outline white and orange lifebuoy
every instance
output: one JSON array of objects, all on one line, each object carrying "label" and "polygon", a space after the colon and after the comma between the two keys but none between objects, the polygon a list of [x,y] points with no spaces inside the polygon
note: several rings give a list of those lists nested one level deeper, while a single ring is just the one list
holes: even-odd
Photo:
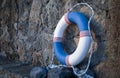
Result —
[{"label": "white and orange lifebuoy", "polygon": [[[67,13],[62,17],[58,23],[56,28],[54,32],[54,36],[53,41],[54,46],[55,54],[57,58],[61,63],[65,65],[72,66],[76,65],[82,61],[86,55],[90,47],[91,43],[91,36],[90,31],[88,27],[88,20],[82,13],[78,12],[69,12]],[[72,24],[72,23],[77,25],[79,29],[80,33],[80,37],[78,45],[76,49],[72,54],[68,55],[64,50],[62,42],[63,36],[63,34],[66,28],[71,24]]]}]

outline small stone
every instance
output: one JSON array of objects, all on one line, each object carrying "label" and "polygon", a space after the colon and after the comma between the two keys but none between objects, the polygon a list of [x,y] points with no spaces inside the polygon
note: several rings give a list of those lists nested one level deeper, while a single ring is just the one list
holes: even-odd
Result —
[{"label": "small stone", "polygon": [[47,78],[47,69],[42,67],[35,67],[31,70],[30,74],[30,78]]},{"label": "small stone", "polygon": [[48,71],[48,78],[77,78],[73,72],[72,68],[61,67],[59,68],[54,68]]}]

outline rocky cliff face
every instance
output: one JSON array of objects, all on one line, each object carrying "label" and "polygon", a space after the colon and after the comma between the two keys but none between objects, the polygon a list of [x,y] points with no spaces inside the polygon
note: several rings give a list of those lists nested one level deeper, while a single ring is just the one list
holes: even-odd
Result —
[{"label": "rocky cliff face", "polygon": [[[82,2],[84,2],[84,0],[35,0],[1,0],[0,3],[0,53],[1,59],[5,58],[6,59],[14,61],[19,61],[18,60],[24,63],[38,64],[42,66],[46,66],[51,63],[52,53],[52,38],[54,30],[58,22],[64,13],[68,11],[71,7],[77,3]],[[94,18],[91,23],[91,29],[95,42],[95,50],[92,58],[91,65],[91,69],[94,69],[97,73],[102,65],[104,63],[101,63],[107,59],[106,52],[106,35],[108,24],[107,20],[109,16],[109,8],[110,1],[106,0],[87,0],[89,1],[85,1],[90,4],[93,8],[95,12]],[[68,53],[72,53],[75,49],[76,48],[76,44],[78,41],[78,30],[75,26],[71,26],[66,30],[65,34],[66,34],[64,43],[66,51],[68,51]],[[82,9],[79,5],[79,7],[74,10],[80,11],[85,13],[89,19],[91,11],[87,7],[83,6],[82,5]],[[86,65],[86,60],[82,63]],[[55,59],[55,63],[57,63],[56,61]]]}]

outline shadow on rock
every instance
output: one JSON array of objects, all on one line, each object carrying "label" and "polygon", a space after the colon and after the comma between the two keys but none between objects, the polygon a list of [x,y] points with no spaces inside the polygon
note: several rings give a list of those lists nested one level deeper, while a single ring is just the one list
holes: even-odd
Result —
[{"label": "shadow on rock", "polygon": [[74,74],[72,68],[69,68],[62,67],[58,68],[54,68],[48,71],[48,78],[77,78]]}]

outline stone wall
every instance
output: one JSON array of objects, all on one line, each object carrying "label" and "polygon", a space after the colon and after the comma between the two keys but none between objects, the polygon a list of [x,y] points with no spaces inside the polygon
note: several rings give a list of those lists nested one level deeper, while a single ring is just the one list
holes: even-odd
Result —
[{"label": "stone wall", "polygon": [[[1,0],[0,3],[0,55],[0,59],[4,59],[10,61],[20,61],[23,63],[27,63],[34,64],[34,65],[38,64],[42,66],[46,66],[51,63],[52,53],[52,38],[54,30],[58,22],[64,13],[68,11],[71,7],[77,3],[82,2],[86,2],[90,4],[93,8],[95,12],[94,18],[91,23],[91,29],[93,37],[95,41],[95,51],[94,51],[90,67],[92,70],[96,71],[96,76],[100,73],[99,71],[102,66],[104,61],[106,61],[107,57],[106,44],[107,38],[106,34],[107,32],[107,28],[109,24],[108,22],[109,14],[110,0]],[[64,39],[65,50],[69,52],[67,53],[72,53],[75,49],[77,45],[78,39],[78,32],[79,34],[77,27],[71,25],[66,31],[65,34],[65,41]],[[91,12],[88,7],[82,6],[82,9],[80,6],[77,8],[75,8],[75,10],[83,12],[89,19]],[[79,65],[83,64],[83,66],[88,63],[87,62],[87,58]],[[54,63],[58,63],[56,59]]]}]

